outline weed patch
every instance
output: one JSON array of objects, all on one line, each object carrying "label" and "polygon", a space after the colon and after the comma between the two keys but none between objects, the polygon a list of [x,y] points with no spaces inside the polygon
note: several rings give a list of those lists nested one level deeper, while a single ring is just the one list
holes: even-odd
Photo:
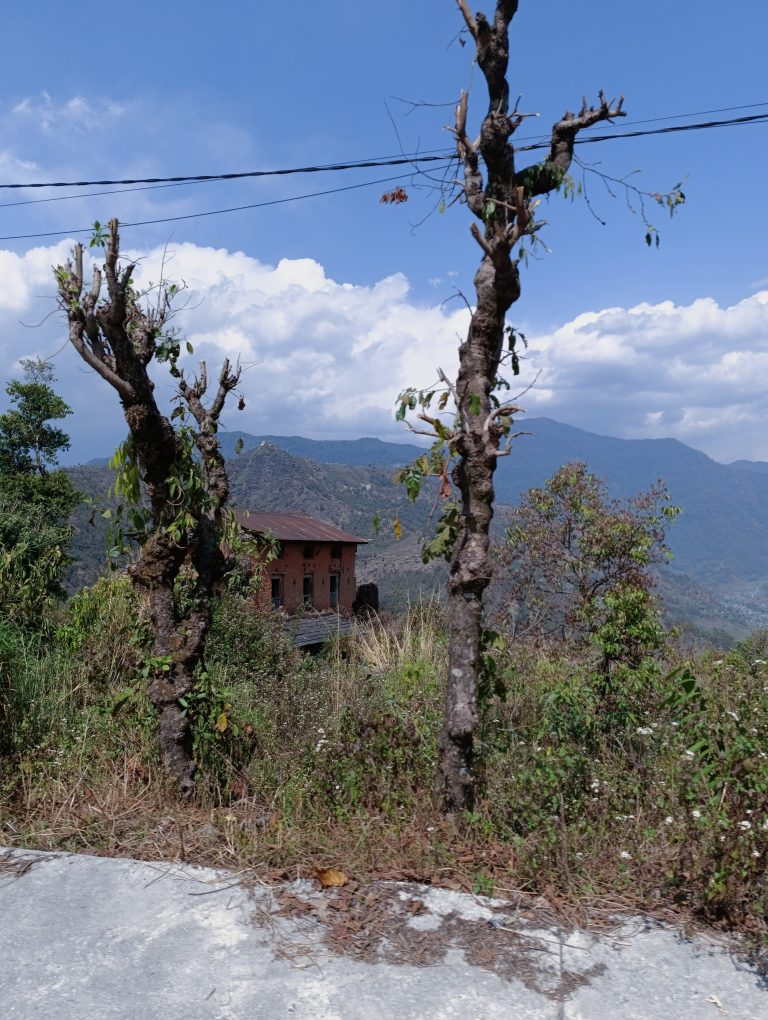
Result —
[{"label": "weed patch", "polygon": [[168,857],[237,868],[257,868],[266,876],[294,878],[334,865],[355,878],[406,878],[481,893],[542,895],[572,912],[601,910],[677,914],[765,939],[768,898],[764,879],[768,848],[768,657],[759,635],[721,657],[708,653],[682,667],[647,659],[606,672],[595,668],[592,650],[494,642],[492,678],[483,701],[481,727],[482,792],[471,814],[443,818],[432,795],[436,748],[444,695],[445,633],[436,605],[419,606],[391,623],[375,619],[316,658],[299,654],[274,619],[256,615],[245,592],[227,591],[217,605],[205,666],[190,701],[200,773],[195,802],[180,803],[161,771],[154,738],[155,720],[147,699],[141,608],[124,581],[111,579],[74,602],[58,622],[58,640],[42,643],[5,624],[0,629],[0,679],[4,721],[0,784],[0,839],[7,845],[149,858]]}]

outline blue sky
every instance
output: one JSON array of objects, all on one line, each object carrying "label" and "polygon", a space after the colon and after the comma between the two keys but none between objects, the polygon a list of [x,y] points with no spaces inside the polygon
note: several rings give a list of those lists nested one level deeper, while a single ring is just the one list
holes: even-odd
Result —
[{"label": "blue sky", "polygon": [[[393,1],[384,7],[345,0],[282,5],[232,2],[218,6],[137,1],[128,8],[82,2],[74,9],[54,2],[7,5],[3,14],[4,62],[0,90],[0,182],[160,176],[307,165],[449,146],[450,106],[412,108],[391,97],[450,104],[465,87],[476,117],[483,112],[482,80],[456,37],[462,22],[452,0]],[[646,249],[642,221],[592,177],[587,185],[602,227],[581,201],[550,200],[544,237],[553,252],[524,270],[523,295],[509,317],[532,339],[524,383],[540,375],[524,406],[581,427],[622,436],[673,435],[724,460],[745,456],[768,459],[768,400],[762,393],[768,360],[768,219],[763,168],[768,156],[768,124],[584,146],[582,155],[616,177],[640,167],[639,185],[661,191],[681,180],[689,202],[673,222],[655,208],[650,215],[663,234],[659,251]],[[188,305],[178,319],[210,362],[237,351],[251,367],[244,378],[248,409],[230,424],[252,431],[345,437],[368,434],[403,439],[390,410],[401,385],[430,383],[435,366],[451,367],[466,315],[450,297],[458,287],[469,295],[478,252],[468,233],[469,215],[460,205],[427,217],[435,195],[412,187],[408,204],[390,209],[377,201],[385,185],[264,209],[125,230],[123,243],[139,254],[148,280],[165,245],[174,253],[173,270],[189,284]],[[764,3],[741,0],[737,17],[707,16],[695,2],[630,4],[524,0],[512,27],[510,81],[523,110],[540,113],[519,134],[537,137],[584,95],[625,93],[629,121],[756,103],[768,103],[763,51],[768,19]],[[186,187],[9,207],[4,203],[59,196],[61,192],[0,192],[0,236],[71,230],[114,215],[129,221],[176,216],[364,182],[398,171],[372,170]],[[67,236],[0,242],[0,379],[14,375],[19,356],[56,352],[65,340],[48,268],[66,253]],[[72,405],[73,461],[108,452],[125,431],[114,394],[84,371],[66,348],[56,358],[60,389]]]}]

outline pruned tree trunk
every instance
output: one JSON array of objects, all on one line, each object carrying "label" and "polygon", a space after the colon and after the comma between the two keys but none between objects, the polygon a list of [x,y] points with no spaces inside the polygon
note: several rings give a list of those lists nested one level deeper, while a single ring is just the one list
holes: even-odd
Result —
[{"label": "pruned tree trunk", "polygon": [[[61,305],[69,321],[69,340],[82,359],[117,391],[129,431],[129,458],[139,472],[149,504],[151,518],[138,561],[128,568],[134,584],[146,594],[153,634],[151,663],[154,669],[148,694],[159,715],[159,742],[166,769],[184,795],[193,791],[195,770],[189,716],[183,704],[193,687],[212,619],[212,591],[226,567],[220,539],[223,509],[230,491],[225,466],[216,438],[217,424],[227,396],[237,384],[240,372],[225,361],[220,374],[217,391],[209,409],[202,404],[208,383],[205,363],[190,385],[176,365],[180,344],[165,329],[171,314],[172,290],[161,284],[153,304],[145,297],[143,305],[132,283],[134,264],[120,265],[118,222],[111,220],[104,269],[94,269],[90,291],[84,292],[82,245],[75,246],[73,260],[56,270]],[[163,353],[178,384],[178,395],[194,421],[191,433],[200,456],[197,464],[167,416],[158,408],[148,367],[164,343]],[[102,297],[102,280],[106,281],[106,297]],[[182,598],[178,585],[186,587]]]},{"label": "pruned tree trunk", "polygon": [[468,97],[463,93],[456,111],[455,133],[457,150],[464,172],[463,198],[483,227],[472,222],[471,233],[484,254],[475,277],[476,304],[466,340],[459,349],[459,370],[454,392],[460,426],[452,445],[457,459],[452,476],[461,496],[461,524],[452,559],[448,584],[450,629],[448,686],[444,722],[440,737],[437,788],[446,812],[471,808],[476,790],[473,766],[474,736],[478,718],[478,677],[480,660],[484,594],[490,580],[489,533],[494,504],[493,478],[498,457],[509,451],[500,449],[511,415],[520,410],[511,404],[501,405],[492,396],[505,351],[506,313],[520,295],[520,277],[514,248],[521,239],[534,236],[541,225],[534,220],[535,197],[559,188],[571,163],[577,131],[606,119],[623,115],[621,99],[614,107],[601,93],[598,107],[587,107],[585,101],[578,116],[568,112],[553,128],[549,156],[539,164],[517,172],[511,137],[526,115],[509,108],[509,26],[518,8],[518,0],[498,0],[492,23],[482,12],[472,16],[466,0],[455,0],[476,47],[476,58],[488,88],[489,106],[475,142],[467,134]]}]

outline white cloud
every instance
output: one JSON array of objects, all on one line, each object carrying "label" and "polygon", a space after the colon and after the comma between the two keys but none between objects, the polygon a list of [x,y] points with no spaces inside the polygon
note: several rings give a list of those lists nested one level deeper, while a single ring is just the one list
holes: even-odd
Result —
[{"label": "white cloud", "polygon": [[[246,412],[227,414],[229,426],[255,432],[332,437],[375,435],[404,440],[408,437],[393,419],[396,395],[407,385],[430,385],[440,364],[449,372],[456,361],[456,349],[469,317],[467,311],[418,304],[410,298],[408,281],[399,273],[367,286],[335,281],[312,259],[283,260],[273,267],[241,253],[185,244],[176,245],[163,264],[163,250],[130,253],[139,260],[135,279],[143,287],[165,275],[186,284],[176,322],[195,347],[195,358],[204,357],[211,368],[227,356],[239,356],[244,367],[242,387],[246,398]],[[56,308],[51,266],[65,258],[68,246],[64,241],[56,247],[35,249],[22,256],[0,251],[0,378],[13,374],[19,357],[34,353],[46,356],[65,342],[62,314],[56,312],[38,330],[24,330],[17,323],[39,321]],[[57,359],[59,389],[77,412],[70,423],[75,455],[84,458],[107,452],[124,433],[116,399],[103,382],[85,373],[75,354],[65,347]]]},{"label": "white cloud", "polygon": [[[165,262],[165,274],[187,286],[176,322],[212,368],[226,355],[241,357],[247,411],[227,413],[228,426],[254,432],[348,438],[369,434],[405,441],[409,436],[392,421],[396,394],[407,385],[426,386],[434,382],[437,366],[454,371],[457,346],[469,320],[466,308],[415,302],[403,274],[394,274],[371,285],[335,281],[314,259],[283,260],[273,267],[244,254],[183,243],[174,246]],[[705,297],[683,307],[667,302],[585,312],[551,333],[538,336],[528,327],[530,350],[519,381],[521,390],[539,372],[537,384],[520,400],[527,410],[599,432],[630,437],[674,436],[725,460],[744,456],[768,459],[768,290],[726,308]],[[0,251],[0,378],[13,374],[18,357],[33,353],[47,356],[65,343],[65,329],[59,312],[44,320],[56,308],[50,266],[64,259],[68,245],[63,243],[18,255]],[[105,384],[89,375],[66,346],[57,359],[62,392],[77,412],[71,423],[74,453],[83,457],[107,452],[125,432],[116,399]],[[163,251],[132,253],[140,259],[136,277],[141,285],[160,278]],[[36,330],[18,325],[46,321]]]},{"label": "white cloud", "polygon": [[119,118],[123,112],[123,107],[119,104],[109,100],[90,101],[82,96],[75,96],[63,101],[55,101],[48,92],[44,91],[34,97],[28,96],[15,104],[10,111],[14,118],[33,123],[41,128],[45,134],[55,131],[73,131],[86,132],[98,127],[103,127],[105,120]]},{"label": "white cloud", "polygon": [[[193,345],[210,359],[236,352],[248,370],[243,374],[252,430],[282,433],[296,431],[306,434],[397,433],[392,418],[396,395],[407,385],[427,385],[434,379],[437,365],[453,366],[459,334],[466,328],[467,312],[420,305],[410,299],[408,281],[399,273],[368,286],[339,283],[326,276],[322,266],[310,259],[282,260],[273,268],[245,255],[184,244],[175,246],[171,272],[188,284],[188,307],[178,318]],[[142,277],[149,278],[159,253],[152,253],[141,267]]]},{"label": "white cloud", "polygon": [[[747,456],[768,459],[768,395],[763,384],[768,368],[768,291],[762,291],[730,307],[720,307],[713,298],[701,298],[684,307],[670,301],[584,313],[546,336],[530,335],[530,367],[540,370],[539,386],[526,396],[527,408],[592,430],[628,437],[652,437],[673,436],[723,459]],[[540,386],[552,393],[542,402]]]}]

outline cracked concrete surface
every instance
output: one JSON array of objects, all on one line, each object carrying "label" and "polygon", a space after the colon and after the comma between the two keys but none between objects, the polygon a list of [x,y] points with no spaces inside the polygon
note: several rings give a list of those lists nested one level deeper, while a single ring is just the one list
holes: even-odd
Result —
[{"label": "cracked concrete surface", "polygon": [[[272,888],[256,883],[244,888],[241,875],[177,864],[141,862],[66,854],[0,850],[0,1017],[4,1020],[247,1020],[373,1020],[385,1017],[400,1020],[647,1020],[719,1020],[764,1020],[768,1015],[768,989],[759,976],[713,941],[681,938],[674,930],[640,919],[631,919],[605,937],[534,926],[515,917],[509,906],[449,891],[415,886],[388,886],[362,898],[334,902],[308,882]],[[361,903],[371,910],[367,930]]]}]

